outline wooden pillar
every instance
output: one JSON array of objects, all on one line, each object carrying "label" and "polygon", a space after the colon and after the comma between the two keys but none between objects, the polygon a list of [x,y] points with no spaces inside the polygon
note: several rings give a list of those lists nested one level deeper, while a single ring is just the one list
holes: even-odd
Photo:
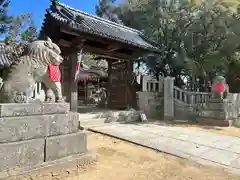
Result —
[{"label": "wooden pillar", "polygon": [[112,60],[110,59],[107,60],[108,64],[108,83],[107,88],[108,96],[107,94],[108,98],[107,107],[110,108],[111,108],[111,104],[112,100],[111,95],[112,79]]},{"label": "wooden pillar", "polygon": [[129,88],[130,92],[130,96],[131,96],[129,100],[128,99],[128,103],[130,106],[131,107],[135,109],[137,109],[137,101],[136,86],[136,78],[135,80],[136,76],[135,78],[133,72],[134,66],[133,68],[134,63],[133,60],[129,60],[128,63],[128,76],[131,76],[127,79],[131,79],[129,83],[129,80],[127,85]]},{"label": "wooden pillar", "polygon": [[78,85],[77,80],[75,83],[74,79],[75,79],[76,68],[78,56],[77,52],[73,53],[75,54],[70,55],[69,61],[70,59],[69,66],[69,96],[70,110],[74,112],[77,112],[78,100]]}]

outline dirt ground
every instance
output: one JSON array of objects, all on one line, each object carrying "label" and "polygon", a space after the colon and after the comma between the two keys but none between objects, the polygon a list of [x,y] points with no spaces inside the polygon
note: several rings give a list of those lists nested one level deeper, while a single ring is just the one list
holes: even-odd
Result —
[{"label": "dirt ground", "polygon": [[232,127],[223,127],[205,126],[199,125],[192,123],[188,122],[190,121],[180,120],[169,121],[155,120],[150,120],[150,124],[151,123],[159,125],[176,126],[187,128],[198,131],[204,131],[218,134],[231,136],[240,137],[240,128]]},{"label": "dirt ground", "polygon": [[240,137],[240,128],[231,127],[227,127],[213,128],[209,128],[198,126],[190,126],[189,128],[193,130],[200,131],[198,130],[203,131],[211,132],[213,133],[225,135],[232,136]]},{"label": "dirt ground", "polygon": [[240,176],[234,176],[227,173],[223,169],[199,165],[193,162],[168,155],[135,145],[119,140],[98,134],[89,133],[88,138],[88,142],[89,150],[99,153],[100,157],[97,163],[84,168],[67,170],[60,174],[53,174],[43,175],[39,173],[27,177],[21,178],[21,180],[25,179],[34,180],[48,180],[52,179],[57,180],[191,180],[195,179],[202,180],[240,180]]}]

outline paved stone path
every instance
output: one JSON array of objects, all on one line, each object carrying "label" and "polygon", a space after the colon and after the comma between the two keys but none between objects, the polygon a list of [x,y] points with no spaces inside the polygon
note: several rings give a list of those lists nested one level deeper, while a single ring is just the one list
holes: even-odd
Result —
[{"label": "paved stone path", "polygon": [[122,139],[147,147],[154,149],[177,156],[195,161],[201,164],[219,166],[224,168],[233,173],[236,173],[240,175],[240,137],[234,137],[199,131],[196,131],[181,127],[166,126],[162,126],[150,124],[142,124],[138,125],[130,124],[104,124],[106,125],[97,126],[89,128],[90,130],[108,135]]}]

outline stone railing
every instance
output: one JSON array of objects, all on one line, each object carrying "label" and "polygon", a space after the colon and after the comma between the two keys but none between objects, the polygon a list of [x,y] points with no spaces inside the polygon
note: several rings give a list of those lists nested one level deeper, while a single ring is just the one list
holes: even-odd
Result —
[{"label": "stone railing", "polygon": [[174,90],[173,88],[174,94],[174,100],[186,105],[193,105],[205,103],[208,101],[211,96],[211,93],[205,92],[196,92],[184,90],[174,86]]},{"label": "stone railing", "polygon": [[[213,106],[213,102],[211,102],[212,93],[208,92],[195,92],[182,89],[174,86],[174,77],[164,77],[166,78],[159,77],[159,81],[150,76],[144,76],[143,78],[142,91],[137,92],[138,96],[138,105],[139,109],[145,112],[148,117],[153,118],[170,120],[177,119],[187,120],[194,121],[199,121],[203,117],[207,116],[215,117],[216,109],[212,112],[210,111]],[[235,116],[240,117],[240,93],[238,94],[229,93],[226,99],[224,99],[224,103],[217,104],[218,108],[222,107],[224,111],[219,111],[220,113],[217,112],[221,117],[226,115],[227,119],[228,117],[232,117],[236,118]],[[238,120],[238,126],[240,126],[240,120]]]},{"label": "stone railing", "polygon": [[158,116],[159,118],[164,117],[162,118],[170,119],[177,118],[183,115],[185,116],[196,116],[198,109],[202,107],[208,100],[211,96],[211,93],[203,92],[195,92],[184,90],[174,86],[174,78],[170,77],[159,77],[159,81],[158,79],[148,75],[143,76],[142,88],[142,92],[137,92],[138,96],[138,103],[139,109],[144,111],[149,117]]},{"label": "stone railing", "polygon": [[142,87],[142,91],[145,92],[162,92],[163,90],[164,79],[160,76],[159,75],[159,80],[157,80],[157,79],[153,77],[148,75],[144,75],[143,78]]},{"label": "stone railing", "polygon": [[211,93],[205,92],[196,92],[184,90],[174,86],[173,90],[174,96],[174,117],[178,119],[189,119],[193,120],[198,116],[198,112],[207,102],[211,96]]}]

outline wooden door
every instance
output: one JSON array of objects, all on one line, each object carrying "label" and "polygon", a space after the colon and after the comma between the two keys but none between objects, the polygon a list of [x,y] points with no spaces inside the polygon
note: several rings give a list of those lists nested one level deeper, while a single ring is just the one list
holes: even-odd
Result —
[{"label": "wooden door", "polygon": [[135,81],[132,69],[132,64],[129,63],[131,62],[119,62],[121,63],[116,63],[112,65],[111,81],[109,85],[109,90],[108,107],[112,109],[126,109],[130,107],[136,108],[136,90]]}]

